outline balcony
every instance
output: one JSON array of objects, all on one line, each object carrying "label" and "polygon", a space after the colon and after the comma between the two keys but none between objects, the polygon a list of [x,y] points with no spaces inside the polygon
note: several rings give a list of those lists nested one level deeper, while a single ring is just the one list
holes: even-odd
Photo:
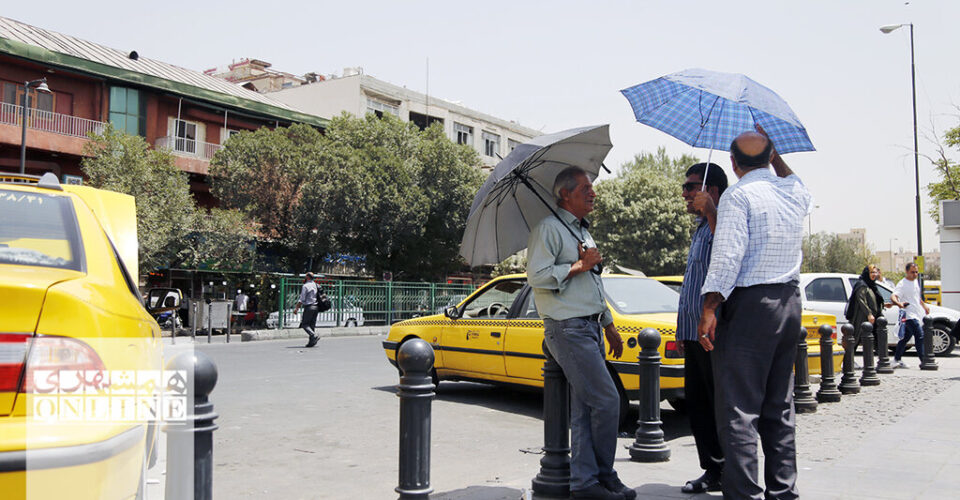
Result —
[{"label": "balcony", "polygon": [[[88,133],[102,133],[106,123],[73,116],[35,109],[30,109],[27,124],[27,128],[71,137],[88,138]],[[23,106],[6,103],[0,103],[0,123],[22,127]]]},{"label": "balcony", "polygon": [[154,146],[159,149],[169,149],[174,155],[209,161],[222,146],[219,144],[214,144],[178,137],[165,136],[157,139]]}]

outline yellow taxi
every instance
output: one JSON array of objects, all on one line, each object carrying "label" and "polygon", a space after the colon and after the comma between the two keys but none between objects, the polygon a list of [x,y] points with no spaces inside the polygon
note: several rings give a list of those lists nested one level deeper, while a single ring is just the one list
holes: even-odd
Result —
[{"label": "yellow taxi", "polygon": [[[52,173],[39,178],[13,174],[0,174],[0,493],[6,499],[124,499],[142,496],[142,472],[155,457],[157,426],[145,415],[131,413],[140,402],[136,384],[120,384],[125,378],[134,381],[159,373],[162,363],[159,326],[144,307],[135,279],[138,273],[135,203],[131,196],[81,186],[61,185]],[[129,398],[104,399],[112,382],[114,388],[127,387]],[[174,306],[176,298],[165,298],[164,306]]]},{"label": "yellow taxi", "polygon": [[[434,380],[463,380],[515,384],[543,387],[542,370],[545,357],[542,350],[544,324],[538,313],[525,274],[515,274],[495,278],[444,313],[403,321],[393,325],[383,345],[388,360],[396,367],[396,353],[404,341],[419,337],[430,343],[435,352]],[[675,332],[678,294],[653,279],[618,275],[602,275],[610,311],[624,342],[624,352],[619,360],[607,354],[607,365],[621,395],[621,417],[625,419],[630,399],[636,400],[639,396],[638,334],[645,328],[654,328],[662,335],[659,349],[662,363],[660,373],[661,399],[676,401],[683,398],[683,360],[676,350]]]},{"label": "yellow taxi", "polygon": [[[842,365],[843,350],[837,341],[837,323],[835,315],[809,310],[802,310],[801,324],[807,330],[808,358],[808,366],[810,375],[819,375],[821,371],[820,358],[820,339],[819,328],[826,323],[834,328],[832,353],[834,362],[834,373],[840,374]],[[655,276],[650,278],[660,282],[679,293],[683,280],[683,276]]]}]

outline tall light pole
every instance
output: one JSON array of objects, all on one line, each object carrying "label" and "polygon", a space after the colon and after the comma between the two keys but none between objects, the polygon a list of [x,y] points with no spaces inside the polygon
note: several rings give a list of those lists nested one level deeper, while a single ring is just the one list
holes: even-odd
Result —
[{"label": "tall light pole", "polygon": [[[916,99],[915,76],[914,47],[914,27],[913,23],[906,23],[904,24],[887,25],[879,28],[882,33],[887,34],[892,32],[904,26],[909,26],[910,30],[911,72],[913,115],[914,150],[915,164],[915,192],[916,214],[917,240],[917,252],[918,260],[922,260],[923,255],[922,248],[921,219],[921,209],[919,187],[919,158],[918,145]],[[921,276],[921,287],[922,285],[922,274]]]},{"label": "tall light pole", "polygon": [[27,127],[30,92],[31,88],[35,87],[38,92],[49,93],[51,92],[46,83],[46,77],[41,79],[25,82],[24,87],[24,98],[22,114],[22,132],[20,158],[20,174],[25,174],[26,148],[26,133]]},{"label": "tall light pole", "polygon": [[886,271],[893,271],[896,263],[892,249],[892,241],[899,241],[898,238],[889,238],[889,259],[890,257],[889,265],[889,269]]},{"label": "tall light pole", "polygon": [[810,209],[810,213],[808,215],[808,236],[812,237],[812,215],[814,210],[820,208],[820,205],[816,205]]}]

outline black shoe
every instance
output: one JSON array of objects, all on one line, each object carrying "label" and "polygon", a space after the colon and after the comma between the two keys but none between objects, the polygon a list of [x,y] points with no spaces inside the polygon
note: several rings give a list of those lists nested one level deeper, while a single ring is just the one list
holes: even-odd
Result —
[{"label": "black shoe", "polygon": [[612,492],[598,482],[588,487],[577,490],[571,490],[571,498],[576,499],[603,500],[625,500],[624,494],[617,492]]},{"label": "black shoe", "polygon": [[309,348],[314,347],[317,343],[319,339],[319,335],[310,335],[309,340],[305,347]]},{"label": "black shoe", "polygon": [[622,494],[626,500],[634,500],[637,496],[637,492],[633,489],[625,485],[617,478],[612,480],[601,480],[600,483],[609,491]]},{"label": "black shoe", "polygon": [[710,491],[721,491],[721,476],[715,473],[705,472],[703,475],[696,479],[688,481],[681,489],[681,492],[691,494],[702,493]]}]

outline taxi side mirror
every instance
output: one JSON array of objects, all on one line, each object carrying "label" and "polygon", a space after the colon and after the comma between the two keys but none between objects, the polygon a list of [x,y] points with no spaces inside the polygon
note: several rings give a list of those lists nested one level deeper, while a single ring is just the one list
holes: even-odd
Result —
[{"label": "taxi side mirror", "polygon": [[450,306],[445,309],[444,313],[447,318],[452,319],[460,319],[460,313],[458,307],[454,306]]},{"label": "taxi side mirror", "polygon": [[170,310],[179,308],[182,300],[182,295],[180,289],[170,288],[153,288],[148,291],[146,302],[146,309],[152,314],[157,314]]}]

